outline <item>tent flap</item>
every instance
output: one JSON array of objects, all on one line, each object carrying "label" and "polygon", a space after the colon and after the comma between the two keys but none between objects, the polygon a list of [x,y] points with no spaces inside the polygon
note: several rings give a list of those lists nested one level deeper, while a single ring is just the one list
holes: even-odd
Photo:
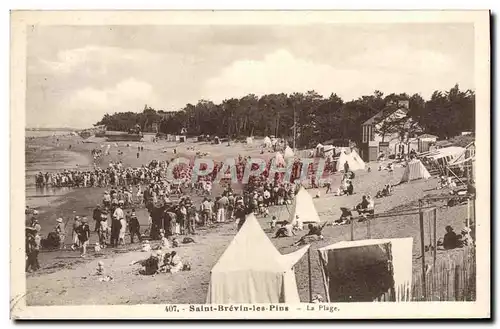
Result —
[{"label": "tent flap", "polygon": [[403,238],[401,239],[379,239],[351,241],[345,241],[318,249],[320,260],[322,264],[321,268],[328,293],[327,299],[331,302],[367,302],[380,300],[391,301],[411,301],[412,257],[413,238]]}]

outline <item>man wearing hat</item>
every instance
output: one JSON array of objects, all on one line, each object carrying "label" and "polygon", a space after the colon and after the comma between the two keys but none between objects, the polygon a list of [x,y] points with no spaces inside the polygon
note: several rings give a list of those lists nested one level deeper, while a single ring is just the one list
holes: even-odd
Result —
[{"label": "man wearing hat", "polygon": [[137,235],[139,242],[141,242],[140,225],[134,208],[132,211],[129,218],[129,225],[128,223],[130,234],[131,243],[134,243],[134,236]]},{"label": "man wearing hat", "polygon": [[77,233],[80,244],[82,247],[82,253],[81,257],[85,257],[86,255],[87,245],[88,247],[90,236],[90,229],[88,223],[87,217],[83,217],[81,221],[82,223],[78,229]]},{"label": "man wearing hat", "polygon": [[60,247],[60,249],[64,249],[65,235],[65,226],[62,218],[58,218],[56,221],[57,223],[55,229],[55,231],[59,237]]}]

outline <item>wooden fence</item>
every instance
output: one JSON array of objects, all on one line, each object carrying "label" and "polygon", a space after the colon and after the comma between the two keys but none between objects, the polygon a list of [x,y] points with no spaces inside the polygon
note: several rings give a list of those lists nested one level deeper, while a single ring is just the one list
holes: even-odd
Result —
[{"label": "wooden fence", "polygon": [[476,258],[474,248],[468,248],[463,250],[463,254],[456,260],[446,260],[437,263],[435,268],[431,268],[426,274],[426,291],[424,291],[422,281],[422,274],[420,271],[413,273],[412,288],[412,301],[474,301],[476,297]]}]

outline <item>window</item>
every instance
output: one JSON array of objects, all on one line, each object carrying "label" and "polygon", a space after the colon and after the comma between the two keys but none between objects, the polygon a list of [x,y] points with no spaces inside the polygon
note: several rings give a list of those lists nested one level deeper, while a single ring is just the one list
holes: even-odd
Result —
[{"label": "window", "polygon": [[371,126],[369,126],[370,136],[370,141],[374,141],[375,140],[375,136],[373,127]]}]

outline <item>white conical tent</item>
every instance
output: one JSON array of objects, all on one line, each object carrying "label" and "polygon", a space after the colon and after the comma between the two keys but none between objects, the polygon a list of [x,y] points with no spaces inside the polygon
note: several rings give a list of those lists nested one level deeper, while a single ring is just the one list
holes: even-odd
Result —
[{"label": "white conical tent", "polygon": [[284,151],[284,158],[287,159],[285,158],[290,158],[294,157],[294,153],[292,149],[288,146],[287,146]]},{"label": "white conical tent", "polygon": [[313,222],[320,223],[320,218],[318,214],[314,205],[313,199],[309,193],[307,192],[305,188],[301,186],[295,198],[289,221],[293,225],[297,225],[297,220],[301,226],[304,223]]},{"label": "white conical tent", "polygon": [[359,167],[359,169],[365,169],[365,162],[364,162],[356,151],[357,150],[352,150],[350,154],[349,154],[351,157],[353,159],[358,163]]},{"label": "white conical tent", "polygon": [[411,301],[412,261],[413,238],[400,238],[398,239],[376,239],[352,241],[343,241],[318,249],[321,267],[328,293],[326,297],[328,302],[371,302],[387,297],[384,301]]},{"label": "white conical tent", "polygon": [[337,161],[336,167],[337,171],[343,171],[344,169],[344,164],[347,162],[349,166],[349,171],[354,171],[364,169],[365,165],[363,161],[363,165],[354,159],[351,154],[348,154],[344,152],[346,151],[342,151]]},{"label": "white conical tent", "polygon": [[430,173],[428,171],[425,166],[424,166],[420,160],[417,159],[409,162],[408,163],[401,179],[401,183],[419,179],[427,179],[431,177]]},{"label": "white conical tent", "polygon": [[263,146],[267,148],[270,148],[272,145],[271,139],[270,138],[266,136],[263,141]]},{"label": "white conical tent", "polygon": [[206,301],[213,304],[258,303],[300,303],[300,301],[295,279],[295,274],[292,268],[301,257],[307,252],[309,245],[294,252],[286,255],[281,255],[264,232],[254,215],[252,214],[247,217],[245,222],[211,271],[211,277]]}]

